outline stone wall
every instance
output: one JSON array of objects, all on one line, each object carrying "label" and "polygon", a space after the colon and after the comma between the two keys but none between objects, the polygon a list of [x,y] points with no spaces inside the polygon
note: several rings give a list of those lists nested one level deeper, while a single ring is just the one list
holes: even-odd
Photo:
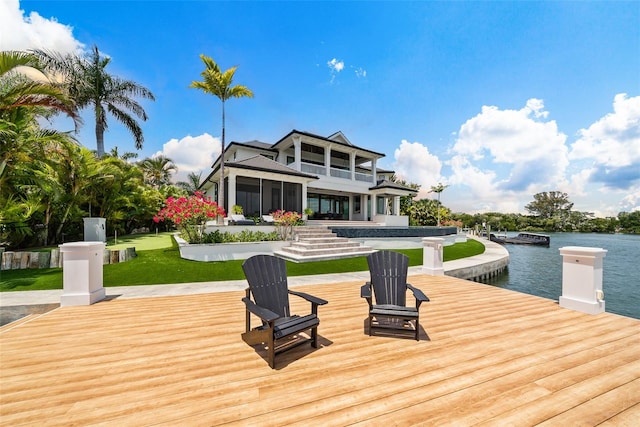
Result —
[{"label": "stone wall", "polygon": [[[57,248],[50,251],[38,252],[12,251],[0,251],[1,257],[0,270],[29,269],[52,268],[62,268],[62,257],[60,253],[60,249]],[[112,264],[127,261],[136,257],[135,247],[121,249],[105,249],[103,260],[103,264]]]}]

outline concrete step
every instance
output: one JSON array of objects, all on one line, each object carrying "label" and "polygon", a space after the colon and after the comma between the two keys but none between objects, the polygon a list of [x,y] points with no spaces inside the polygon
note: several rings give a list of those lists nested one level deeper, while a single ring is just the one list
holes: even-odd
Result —
[{"label": "concrete step", "polygon": [[338,238],[338,236],[334,233],[301,233],[295,233],[294,235],[296,236],[297,240],[309,239],[318,238]]},{"label": "concrete step", "polygon": [[297,262],[310,261],[324,259],[337,259],[341,258],[368,255],[374,251],[372,248],[363,246],[358,242],[354,242],[350,241],[346,238],[339,237],[325,226],[305,226],[301,227],[294,227],[295,240],[291,242],[290,246],[283,248],[279,251],[274,252],[274,255]]},{"label": "concrete step", "polygon": [[305,237],[301,237],[296,241],[298,242],[313,243],[337,243],[344,242],[348,241],[348,239],[343,237],[337,237],[334,235],[333,237],[327,236],[329,237],[310,237],[312,238]]},{"label": "concrete step", "polygon": [[304,250],[321,249],[333,249],[337,251],[340,250],[347,249],[355,247],[360,247],[362,243],[356,242],[347,241],[333,242],[308,242],[304,241],[292,242],[291,243],[290,247],[294,247],[298,249]]},{"label": "concrete step", "polygon": [[279,251],[275,251],[274,255],[288,260],[293,262],[300,263],[315,261],[326,260],[349,258],[361,256],[366,256],[375,251],[374,249],[361,247],[359,251],[339,253],[332,251],[331,253],[313,254],[305,253],[303,256],[292,252]]}]

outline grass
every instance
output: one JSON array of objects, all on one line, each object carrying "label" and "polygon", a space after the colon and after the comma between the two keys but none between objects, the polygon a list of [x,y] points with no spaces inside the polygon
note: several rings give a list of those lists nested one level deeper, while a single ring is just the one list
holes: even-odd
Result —
[{"label": "grass", "polygon": [[[123,263],[105,265],[103,269],[103,283],[104,287],[158,284],[189,283],[193,282],[239,280],[245,278],[241,268],[243,260],[212,262],[191,261],[180,258],[178,247],[168,233],[161,233],[157,235],[129,236],[118,239],[118,244],[108,248],[121,248],[135,246],[138,257]],[[0,270],[0,292],[18,291],[62,289],[62,269]],[[335,260],[321,261],[300,264],[287,262],[288,276],[312,275],[334,273],[342,273],[368,270],[366,257],[356,257]],[[484,245],[474,240],[470,240],[465,243],[458,243],[444,248],[444,261],[448,261],[484,253]],[[396,250],[409,256],[409,266],[422,265],[423,249],[419,248]]]}]

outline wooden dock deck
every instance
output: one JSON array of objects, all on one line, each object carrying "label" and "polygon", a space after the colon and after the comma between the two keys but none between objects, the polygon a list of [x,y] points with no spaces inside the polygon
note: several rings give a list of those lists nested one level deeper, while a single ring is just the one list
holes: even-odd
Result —
[{"label": "wooden dock deck", "polygon": [[411,283],[425,291],[432,301],[421,306],[421,342],[405,338],[369,337],[364,330],[367,306],[359,297],[360,282],[304,286],[305,291],[330,301],[320,308],[319,349],[304,345],[276,357],[276,370],[269,369],[263,352],[254,350],[241,340],[245,315],[240,292],[104,301],[91,306],[61,308],[0,329],[0,424],[5,426],[100,425],[136,426],[291,425],[311,426],[354,425],[478,425],[637,426],[640,419],[640,320],[607,313],[592,316],[561,308],[553,301],[451,277],[411,276]]}]

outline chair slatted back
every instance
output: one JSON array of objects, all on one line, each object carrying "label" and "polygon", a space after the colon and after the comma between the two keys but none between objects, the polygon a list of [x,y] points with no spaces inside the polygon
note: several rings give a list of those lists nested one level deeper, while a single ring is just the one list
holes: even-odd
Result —
[{"label": "chair slatted back", "polygon": [[384,305],[388,304],[402,306],[406,305],[406,288],[408,268],[408,256],[397,252],[389,251],[379,251],[370,254],[367,258],[375,300],[377,305]]},{"label": "chair slatted back", "polygon": [[255,302],[259,306],[267,308],[277,314],[284,317],[290,316],[287,276],[286,265],[284,259],[269,255],[255,255],[244,261],[242,265],[243,270]]}]

